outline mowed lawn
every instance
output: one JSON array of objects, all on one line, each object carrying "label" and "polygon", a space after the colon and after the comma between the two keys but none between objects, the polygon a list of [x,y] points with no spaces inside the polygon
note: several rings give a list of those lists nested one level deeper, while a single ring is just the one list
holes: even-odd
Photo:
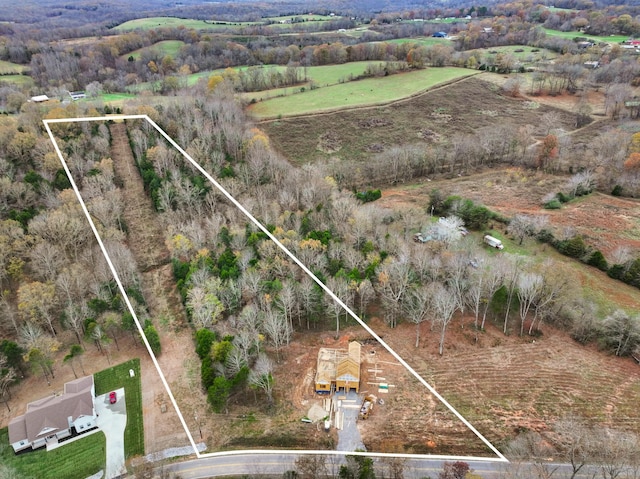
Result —
[{"label": "mowed lawn", "polygon": [[157,53],[158,55],[163,56],[169,55],[174,56],[179,52],[180,48],[184,45],[184,41],[174,40],[164,40],[166,41],[161,41],[150,46],[146,47],[133,51],[128,54],[122,55],[122,57],[127,58],[132,57],[135,59],[141,58],[140,57],[144,51],[152,51]]},{"label": "mowed lawn", "polygon": [[565,32],[544,28],[545,34],[552,36],[556,36],[568,39],[573,39],[579,37],[596,42],[617,43],[623,42],[629,38],[629,36],[623,35],[600,36],[590,35],[575,31]]},{"label": "mowed lawn", "polygon": [[[125,458],[144,454],[144,437],[141,384],[140,375],[140,360],[136,358],[98,373],[94,374],[95,388],[96,396],[124,387],[125,391],[127,422],[124,436]],[[134,377],[130,377],[129,370],[134,370]]]},{"label": "mowed lawn", "polygon": [[105,468],[106,457],[105,452],[106,440],[105,435],[101,431],[85,437],[48,452],[43,448],[31,452],[15,455],[9,443],[7,427],[0,430],[0,463],[14,469],[17,477],[27,479],[83,479]]},{"label": "mowed lawn", "polygon": [[437,85],[448,81],[478,73],[478,71],[460,68],[447,68],[432,68],[377,78],[373,78],[345,83],[284,97],[270,99],[250,106],[249,110],[253,116],[260,119],[290,116],[348,108],[386,103],[408,97]]}]

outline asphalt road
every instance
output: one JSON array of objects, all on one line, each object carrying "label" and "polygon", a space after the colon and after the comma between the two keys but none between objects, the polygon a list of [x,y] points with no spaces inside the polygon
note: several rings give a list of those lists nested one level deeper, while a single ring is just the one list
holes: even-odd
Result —
[{"label": "asphalt road", "polygon": [[[244,453],[227,456],[218,456],[191,460],[166,466],[164,470],[173,472],[176,476],[185,479],[202,479],[233,475],[246,475],[255,476],[262,475],[281,476],[285,471],[295,469],[295,462],[299,454],[274,454]],[[405,479],[416,479],[430,476],[435,478],[442,470],[443,460],[417,459],[408,459],[405,468]],[[466,461],[474,471],[484,479],[496,479],[502,476],[505,463],[490,461],[470,461]],[[327,461],[328,472],[336,476],[340,465],[344,460],[342,456],[328,456]]]},{"label": "asphalt road", "polygon": [[[209,457],[171,464],[164,467],[164,471],[172,472],[177,477],[184,479],[204,479],[225,476],[262,476],[281,477],[284,472],[295,469],[295,460],[303,454],[289,453],[267,453],[255,451],[250,453],[246,452],[228,455]],[[466,460],[472,470],[483,479],[495,479],[512,477],[528,477],[533,478],[540,477],[532,464],[524,463],[517,464],[488,460]],[[442,470],[444,459],[411,459],[406,460],[404,472],[405,479],[418,479],[427,477],[436,478]],[[553,477],[562,478],[567,478],[571,476],[571,466],[567,464],[546,463],[546,467],[548,471],[554,470]],[[328,455],[326,463],[328,475],[337,477],[340,464],[344,462],[344,457],[340,455]],[[576,475],[576,479],[592,479],[600,476],[600,468],[593,466],[587,466]],[[505,473],[510,469],[511,474]]]}]

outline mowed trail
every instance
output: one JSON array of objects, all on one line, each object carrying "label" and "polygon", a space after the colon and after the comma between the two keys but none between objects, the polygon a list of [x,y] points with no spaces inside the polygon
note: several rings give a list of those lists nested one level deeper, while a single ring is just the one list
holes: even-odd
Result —
[{"label": "mowed trail", "polygon": [[[169,252],[164,241],[164,235],[150,198],[145,191],[142,179],[136,167],[124,123],[116,123],[109,126],[112,137],[111,154],[116,175],[122,180],[125,205],[124,218],[128,227],[128,246],[134,256],[141,274],[141,289],[154,324],[159,333],[162,347],[162,354],[157,358],[170,387],[181,386],[185,379],[183,364],[195,355],[190,339],[190,331],[186,328],[187,318],[173,279]],[[145,452],[150,453],[169,447],[187,445],[186,435],[174,411],[158,374],[148,354],[141,357],[145,442]]]}]

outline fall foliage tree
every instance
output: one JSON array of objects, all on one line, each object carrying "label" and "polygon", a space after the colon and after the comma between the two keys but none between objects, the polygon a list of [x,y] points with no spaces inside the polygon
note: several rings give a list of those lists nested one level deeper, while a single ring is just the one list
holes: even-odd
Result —
[{"label": "fall foliage tree", "polygon": [[536,167],[545,170],[549,170],[551,165],[550,164],[558,155],[558,138],[552,134],[548,134],[542,141],[540,148],[539,153],[536,160]]}]

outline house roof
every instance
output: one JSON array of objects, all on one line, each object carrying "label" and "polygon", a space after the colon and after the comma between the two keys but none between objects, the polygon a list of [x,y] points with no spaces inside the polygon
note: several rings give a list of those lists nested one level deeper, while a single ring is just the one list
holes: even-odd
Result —
[{"label": "house roof", "polygon": [[12,420],[9,425],[9,440],[11,444],[27,439],[31,443],[41,437],[50,435],[69,428],[71,422],[82,416],[94,416],[93,393],[93,376],[87,376],[64,384],[64,394],[57,396],[51,396],[29,403],[25,414]]},{"label": "house roof", "polygon": [[34,102],[42,102],[50,100],[48,99],[50,98],[46,95],[39,95],[31,97],[31,101]]}]

